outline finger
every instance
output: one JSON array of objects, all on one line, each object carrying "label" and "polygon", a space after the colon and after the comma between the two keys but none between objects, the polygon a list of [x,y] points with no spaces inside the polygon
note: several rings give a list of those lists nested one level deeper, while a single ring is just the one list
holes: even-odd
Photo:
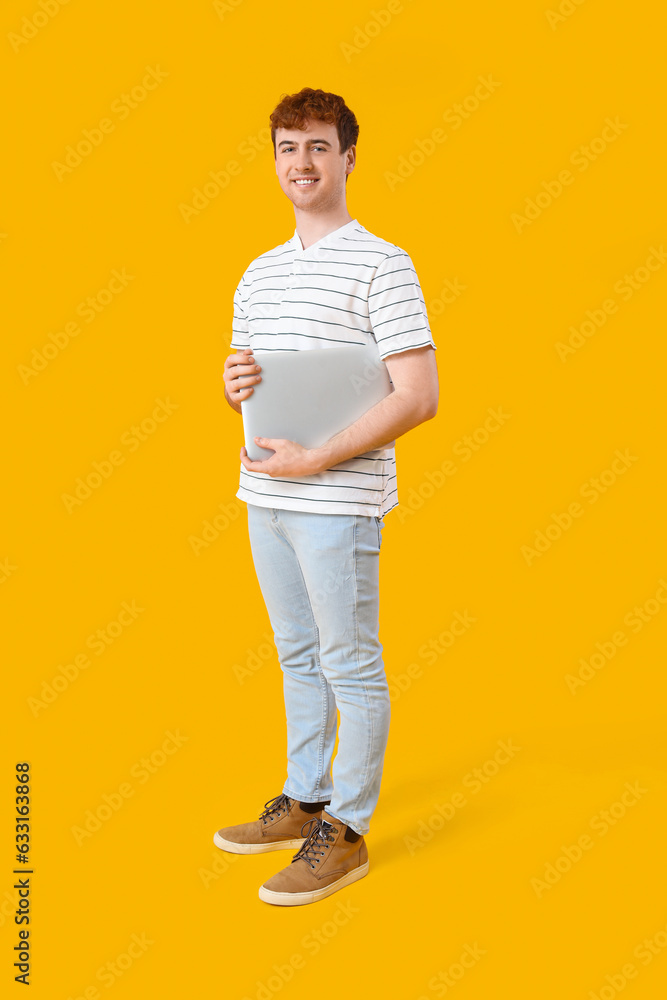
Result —
[{"label": "finger", "polygon": [[229,369],[223,373],[223,377],[228,386],[233,389],[237,389],[261,381],[261,377],[259,374],[260,366],[240,366],[234,369]]},{"label": "finger", "polygon": [[224,365],[225,368],[229,368],[238,364],[251,362],[251,352],[249,350],[242,353],[238,353],[229,355],[225,358]]},{"label": "finger", "polygon": [[261,380],[259,373],[261,371],[260,366],[245,366],[242,371],[239,369],[235,374],[235,378],[242,379],[249,384],[249,383]]},{"label": "finger", "polygon": [[239,368],[253,370],[256,363],[252,352],[248,351],[248,353],[242,354],[231,355],[226,358],[224,364],[224,368],[228,370],[235,368]]},{"label": "finger", "polygon": [[228,381],[232,381],[237,378],[256,376],[261,370],[261,366],[254,364],[252,365],[241,365],[231,366],[225,369],[224,373],[225,377]]},{"label": "finger", "polygon": [[249,471],[258,472],[264,471],[261,467],[264,463],[260,462],[252,461],[247,457],[247,451],[244,455],[243,450],[240,456],[241,462],[245,469]]},{"label": "finger", "polygon": [[257,382],[261,381],[261,377],[257,376],[249,379],[241,379],[235,380],[230,384],[231,392],[239,395],[244,393],[246,394],[253,391],[253,387]]},{"label": "finger", "polygon": [[224,372],[223,377],[224,381],[227,388],[228,392],[235,392],[253,385],[261,381],[261,376],[255,373],[243,376]]},{"label": "finger", "polygon": [[255,441],[260,447],[273,450],[274,452],[279,451],[283,454],[298,456],[302,451],[302,446],[288,439],[278,439],[264,438],[256,437]]}]

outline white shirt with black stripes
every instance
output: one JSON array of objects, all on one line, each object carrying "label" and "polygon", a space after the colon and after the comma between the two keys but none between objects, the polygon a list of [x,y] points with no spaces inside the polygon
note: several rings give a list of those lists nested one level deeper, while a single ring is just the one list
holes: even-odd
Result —
[{"label": "white shirt with black stripes", "polygon": [[[254,259],[244,272],[235,292],[231,350],[249,347],[254,351],[322,349],[349,344],[365,345],[376,341],[381,358],[429,344],[435,349],[420,284],[411,258],[404,250],[368,232],[355,218],[304,250],[296,229],[291,239]],[[258,506],[325,513],[351,513],[383,517],[398,504],[394,445],[355,456],[323,472],[303,477],[274,477],[241,469],[238,499]]]}]

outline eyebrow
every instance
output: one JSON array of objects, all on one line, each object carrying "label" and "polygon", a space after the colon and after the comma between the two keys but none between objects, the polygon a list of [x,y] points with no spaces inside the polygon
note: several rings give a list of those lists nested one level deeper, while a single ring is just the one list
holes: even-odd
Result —
[{"label": "eyebrow", "polygon": [[[303,141],[313,144],[322,144],[331,147],[331,143],[326,140],[322,139],[312,139]],[[285,144],[288,145],[298,145],[298,143],[293,140],[284,140],[279,143],[279,147]]]}]

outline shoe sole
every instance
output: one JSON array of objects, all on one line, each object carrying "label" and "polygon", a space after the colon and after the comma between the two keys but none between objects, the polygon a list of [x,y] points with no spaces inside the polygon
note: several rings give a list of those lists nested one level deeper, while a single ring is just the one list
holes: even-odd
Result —
[{"label": "shoe sole", "polygon": [[304,842],[304,838],[298,839],[263,843],[259,844],[249,844],[237,843],[226,840],[216,832],[213,839],[215,845],[219,848],[230,853],[239,854],[258,854],[287,849],[294,850],[298,850]]},{"label": "shoe sole", "polygon": [[300,905],[315,902],[325,898],[342,888],[365,876],[369,869],[369,861],[354,869],[337,881],[321,889],[308,892],[293,893],[277,892],[267,889],[262,885],[259,889],[259,898],[268,903],[276,905]]}]

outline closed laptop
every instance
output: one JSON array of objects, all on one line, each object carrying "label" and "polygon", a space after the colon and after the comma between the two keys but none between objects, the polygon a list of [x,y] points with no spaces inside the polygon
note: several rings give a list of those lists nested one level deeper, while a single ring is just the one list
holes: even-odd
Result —
[{"label": "closed laptop", "polygon": [[319,447],[335,434],[347,427],[393,390],[387,367],[380,357],[375,343],[367,345],[349,345],[333,348],[290,351],[253,351],[254,360],[261,366],[262,381],[254,386],[254,391],[241,404],[246,450],[251,461],[262,461],[275,452],[255,445],[254,437],[281,438],[295,441],[307,448]]}]

